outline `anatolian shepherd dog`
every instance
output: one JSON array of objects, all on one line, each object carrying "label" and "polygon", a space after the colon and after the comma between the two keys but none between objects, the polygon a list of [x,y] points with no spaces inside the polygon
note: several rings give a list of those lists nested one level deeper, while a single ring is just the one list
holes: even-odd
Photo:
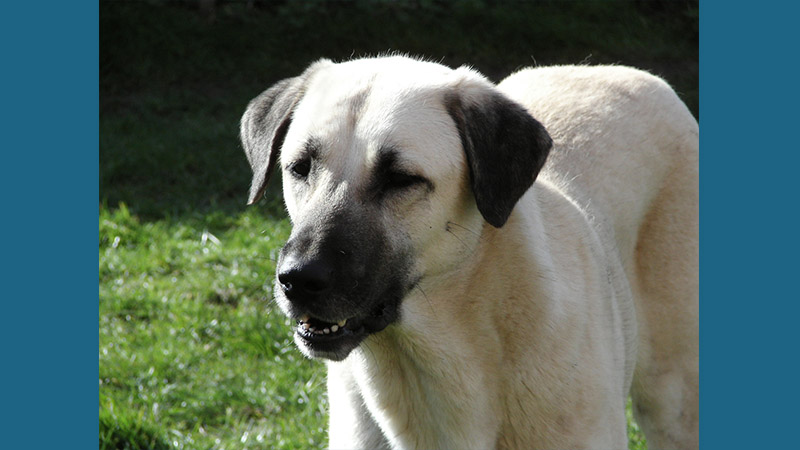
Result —
[{"label": "anatolian shepherd dog", "polygon": [[297,77],[282,80],[251,101],[241,121],[241,140],[254,173],[248,203],[256,203],[276,166],[282,173],[285,202],[294,228],[277,264],[276,297],[282,311],[297,322],[295,342],[306,356],[327,360],[330,409],[329,442],[330,448],[457,449],[622,449],[627,447],[625,404],[630,393],[635,415],[652,449],[698,447],[698,123],[669,86],[659,78],[631,68],[570,66],[523,69],[496,86],[470,68],[455,69],[398,55],[336,63],[321,59]]}]

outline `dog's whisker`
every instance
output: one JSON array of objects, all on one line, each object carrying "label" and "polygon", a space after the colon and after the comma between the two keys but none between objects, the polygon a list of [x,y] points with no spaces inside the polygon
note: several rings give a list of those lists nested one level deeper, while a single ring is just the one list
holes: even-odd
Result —
[{"label": "dog's whisker", "polygon": [[265,299],[266,301],[267,306],[271,306],[278,307],[277,299],[275,295],[272,296],[272,297]]},{"label": "dog's whisker", "polygon": [[431,310],[435,315],[435,310],[432,303],[422,288],[417,284],[417,285],[413,286],[421,292],[423,296],[426,300]]},{"label": "dog's whisker", "polygon": [[451,231],[452,230],[447,229],[446,231],[453,236],[461,243],[464,248],[469,250],[470,248],[470,246],[465,243],[461,238]]},{"label": "dog's whisker", "polygon": [[[483,236],[479,233],[473,230],[451,221],[448,221],[447,223],[449,227],[449,225],[453,225],[464,230],[469,232],[476,236],[480,239],[484,239],[484,236]],[[448,231],[450,231],[449,228]]]}]

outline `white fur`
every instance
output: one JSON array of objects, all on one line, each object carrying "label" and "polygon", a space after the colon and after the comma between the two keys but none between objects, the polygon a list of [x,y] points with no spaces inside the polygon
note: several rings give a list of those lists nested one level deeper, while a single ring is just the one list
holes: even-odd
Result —
[{"label": "white fur", "polygon": [[[320,157],[325,172],[314,189],[299,196],[289,177],[284,177],[286,204],[293,222],[298,223],[307,211],[343,207],[365,179],[379,146],[389,143],[403,149],[404,162],[437,185],[429,197],[418,194],[392,204],[381,220],[396,238],[392,245],[412,247],[421,284],[402,301],[400,322],[368,338],[342,362],[329,362],[330,448],[525,448],[627,448],[625,402],[630,391],[650,448],[696,448],[698,444],[698,265],[698,123],[662,79],[625,67],[558,67],[521,70],[495,87],[476,72],[400,57],[389,57],[322,65],[309,79],[283,146],[282,162],[290,162],[311,132],[330,145]],[[455,89],[475,103],[495,88],[525,107],[550,132],[555,144],[544,170],[501,229],[486,225],[474,203],[459,135],[443,104],[443,94]],[[361,91],[368,93],[358,103],[351,100]]]}]

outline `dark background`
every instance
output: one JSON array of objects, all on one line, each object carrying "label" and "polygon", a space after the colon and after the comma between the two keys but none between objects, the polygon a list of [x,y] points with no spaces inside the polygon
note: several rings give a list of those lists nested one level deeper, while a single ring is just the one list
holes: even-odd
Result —
[{"label": "dark background", "polygon": [[[238,121],[249,100],[278,80],[299,74],[308,64],[323,56],[337,61],[394,51],[421,56],[454,67],[468,63],[496,82],[524,66],[562,64],[623,64],[645,69],[668,80],[698,118],[698,2],[685,0],[665,1],[414,1],[200,1],[188,2],[160,1],[100,1],[100,207],[115,208],[122,202],[143,219],[173,218],[215,210],[240,211],[243,207],[251,173],[238,140]],[[267,211],[280,216],[279,183],[272,181],[268,194]]]}]

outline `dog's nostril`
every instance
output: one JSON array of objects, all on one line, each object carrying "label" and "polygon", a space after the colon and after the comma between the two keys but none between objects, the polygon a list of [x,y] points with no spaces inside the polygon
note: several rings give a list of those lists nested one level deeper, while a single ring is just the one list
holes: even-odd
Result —
[{"label": "dog's nostril", "polygon": [[278,275],[278,280],[284,292],[289,296],[318,295],[325,293],[330,289],[333,279],[333,270],[329,265],[319,260],[313,260],[302,264],[292,266],[286,270],[281,271]]}]

